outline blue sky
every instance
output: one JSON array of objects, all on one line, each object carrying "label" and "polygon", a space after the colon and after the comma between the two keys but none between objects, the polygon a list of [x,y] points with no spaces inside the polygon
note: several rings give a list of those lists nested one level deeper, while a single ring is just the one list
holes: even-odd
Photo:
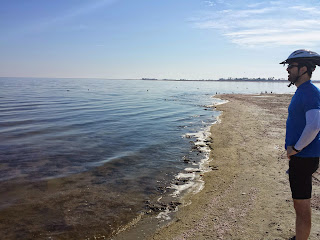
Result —
[{"label": "blue sky", "polygon": [[[222,77],[265,77],[288,78],[285,68],[278,64],[296,49],[306,48],[320,53],[320,2],[314,0],[296,1],[292,0],[270,1],[236,0],[232,1],[224,0],[94,0],[22,0],[18,1],[0,0],[1,5],[0,10],[0,76],[31,77],[133,78],[151,77],[155,78],[216,79]],[[320,69],[314,73],[314,79],[320,79]]]}]

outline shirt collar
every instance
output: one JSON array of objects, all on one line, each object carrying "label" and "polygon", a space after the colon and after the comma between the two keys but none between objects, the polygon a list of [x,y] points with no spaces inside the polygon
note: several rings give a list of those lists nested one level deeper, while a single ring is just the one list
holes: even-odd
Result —
[{"label": "shirt collar", "polygon": [[311,83],[311,80],[309,80],[305,82],[298,87],[298,89],[303,88]]}]

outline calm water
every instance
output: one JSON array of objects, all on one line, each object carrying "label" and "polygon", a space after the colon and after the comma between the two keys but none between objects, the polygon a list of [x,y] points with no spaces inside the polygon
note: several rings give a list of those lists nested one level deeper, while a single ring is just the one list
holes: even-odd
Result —
[{"label": "calm water", "polygon": [[204,110],[205,105],[213,103],[210,91],[205,92],[189,85],[190,89],[180,84],[169,82],[156,83],[148,81],[97,80],[31,79],[1,79],[2,91],[0,101],[0,128],[1,144],[0,148],[1,164],[0,180],[6,180],[23,176],[32,179],[53,178],[88,170],[93,167],[121,158],[144,154],[143,161],[146,167],[157,168],[179,160],[188,150],[185,145],[189,143],[181,138],[186,132],[196,132],[205,126],[214,122],[214,112]]},{"label": "calm water", "polygon": [[145,152],[144,162],[149,167],[157,168],[179,160],[188,150],[186,146],[188,142],[181,138],[186,132],[198,132],[206,126],[213,123],[217,114],[212,111],[206,111],[204,106],[216,103],[212,97],[216,92],[225,93],[258,93],[266,91],[280,92],[295,91],[286,87],[284,83],[252,83],[184,82],[161,82],[134,80],[56,79],[11,79],[1,78],[0,83],[1,87],[0,104],[0,151],[1,161],[0,180],[6,180],[22,176],[34,179],[58,177],[87,170],[92,167],[124,157]]},{"label": "calm water", "polygon": [[[54,227],[51,231],[37,223],[18,227],[20,236],[10,231],[17,231],[17,227],[9,228],[0,224],[0,233],[13,238],[21,237],[26,239],[33,234],[45,233],[46,237],[61,236],[56,239],[74,238],[73,232],[82,224],[79,220],[70,220],[76,213],[86,218],[85,213],[79,207],[80,203],[71,203],[66,200],[61,203],[56,201],[56,194],[60,193],[78,198],[92,196],[103,190],[109,196],[107,205],[99,206],[97,198],[89,199],[96,208],[94,214],[104,209],[109,209],[104,215],[113,221],[114,225],[110,224],[110,231],[105,230],[106,236],[113,230],[125,223],[140,212],[144,201],[160,194],[175,181],[178,173],[182,173],[187,168],[198,169],[201,161],[206,158],[205,151],[193,151],[194,143],[204,140],[209,126],[213,124],[219,113],[209,106],[221,101],[211,97],[217,93],[259,93],[263,92],[284,93],[294,93],[295,87],[287,88],[286,83],[188,82],[128,80],[78,79],[34,79],[0,78],[0,194],[0,209],[6,212],[7,218],[15,219],[13,212],[22,207],[31,209],[22,216],[20,221],[27,221],[48,218],[48,214],[43,215],[43,209],[38,211],[32,207],[31,202],[39,199],[46,204],[46,208],[61,208],[61,216],[53,216],[48,225],[58,221],[58,227]],[[69,216],[64,209],[67,204],[74,213]],[[98,220],[94,219],[91,227],[99,230]],[[11,226],[22,224],[17,220],[12,220]],[[79,194],[85,188],[89,188],[91,192]],[[93,234],[88,230],[83,236],[89,237]],[[115,203],[121,201],[121,205],[115,207]],[[121,219],[122,214],[129,217]],[[90,219],[85,223],[90,226]],[[27,197],[25,188],[29,190]],[[53,185],[55,189],[47,187]]]}]

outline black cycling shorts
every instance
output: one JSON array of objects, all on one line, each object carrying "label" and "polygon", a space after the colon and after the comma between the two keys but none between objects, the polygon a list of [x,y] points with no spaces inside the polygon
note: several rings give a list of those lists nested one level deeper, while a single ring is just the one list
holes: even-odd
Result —
[{"label": "black cycling shorts", "polygon": [[311,198],[312,188],[312,174],[318,169],[319,165],[319,157],[306,157],[308,158],[298,157],[294,155],[290,157],[289,166],[289,176],[290,186],[292,194],[292,198],[295,199],[309,199]]}]

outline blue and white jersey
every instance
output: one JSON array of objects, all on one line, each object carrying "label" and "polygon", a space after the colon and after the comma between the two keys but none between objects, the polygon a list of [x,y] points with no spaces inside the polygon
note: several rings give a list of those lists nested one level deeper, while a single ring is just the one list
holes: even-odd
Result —
[{"label": "blue and white jersey", "polygon": [[[285,139],[286,146],[294,146],[299,139],[306,125],[306,112],[312,109],[320,109],[320,91],[311,81],[307,81],[299,86],[296,91],[292,99],[288,109],[288,118],[286,124],[286,141]],[[298,153],[296,156],[303,157],[320,157],[320,131],[313,141]]]}]

